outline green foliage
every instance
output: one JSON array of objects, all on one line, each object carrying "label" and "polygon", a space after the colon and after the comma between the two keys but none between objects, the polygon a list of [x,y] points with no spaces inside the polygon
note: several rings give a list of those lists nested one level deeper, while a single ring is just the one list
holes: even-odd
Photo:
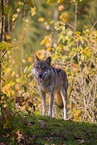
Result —
[{"label": "green foliage", "polygon": [[[96,59],[97,47],[96,49],[97,43],[97,31],[92,27],[90,30],[89,26],[84,26],[82,32],[76,31],[76,32],[72,30],[71,26],[67,28],[66,22],[68,21],[66,17],[65,16],[63,21],[63,17],[62,15],[61,21],[57,21],[55,24],[55,28],[58,33],[57,37],[59,42],[55,43],[54,43],[53,39],[54,39],[53,33],[50,34],[52,35],[45,36],[41,43],[41,45],[43,45],[47,48],[44,52],[44,54],[39,51],[37,53],[41,59],[42,59],[48,56],[49,54],[52,55],[53,60],[53,64],[57,67],[62,68],[67,72],[68,76],[69,83],[68,100],[68,108],[69,116],[67,117],[73,117],[76,119],[84,121],[91,121],[96,122],[96,112],[97,110],[95,101],[97,97],[96,89],[97,87],[97,77],[96,73],[97,69],[96,65],[97,61]],[[52,22],[51,25],[52,27]]]}]

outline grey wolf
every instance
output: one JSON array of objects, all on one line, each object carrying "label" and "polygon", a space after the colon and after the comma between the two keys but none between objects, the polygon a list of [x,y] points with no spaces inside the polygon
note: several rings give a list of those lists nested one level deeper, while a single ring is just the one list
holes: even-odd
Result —
[{"label": "grey wolf", "polygon": [[51,64],[51,57],[49,57],[45,60],[40,60],[35,54],[35,59],[34,66],[32,68],[32,74],[33,74],[37,84],[38,88],[38,89],[40,92],[40,93],[42,100],[42,115],[46,115],[46,94],[49,94],[49,116],[52,117],[54,116],[53,107],[54,98],[55,96],[56,102],[56,103],[60,108],[64,106],[64,119],[67,119],[67,95],[68,81],[67,76],[65,71],[61,69],[52,67]]}]

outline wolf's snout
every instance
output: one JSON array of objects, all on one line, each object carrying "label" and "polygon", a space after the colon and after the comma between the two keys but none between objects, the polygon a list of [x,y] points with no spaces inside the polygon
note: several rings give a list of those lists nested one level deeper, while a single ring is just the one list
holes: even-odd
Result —
[{"label": "wolf's snout", "polygon": [[42,78],[42,74],[39,74],[39,77]]},{"label": "wolf's snout", "polygon": [[39,74],[39,81],[42,82],[43,80],[43,75],[41,74]]}]

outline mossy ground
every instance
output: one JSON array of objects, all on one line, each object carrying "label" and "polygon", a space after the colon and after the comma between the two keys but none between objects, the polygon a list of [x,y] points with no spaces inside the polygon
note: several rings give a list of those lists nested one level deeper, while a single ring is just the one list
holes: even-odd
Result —
[{"label": "mossy ground", "polygon": [[92,145],[97,144],[97,125],[88,123],[76,122],[75,122],[71,120],[67,120],[65,121],[61,119],[54,119],[54,118],[38,116],[37,119],[36,123],[34,124],[32,128],[36,137],[36,142],[39,144],[51,144],[60,145],[58,144],[73,145],[83,144],[88,145],[86,144]]},{"label": "mossy ground", "polygon": [[0,143],[8,144],[13,145],[11,144],[20,145],[22,144],[27,145],[25,144],[30,145],[53,145],[80,145],[78,144],[87,145],[97,145],[97,124],[86,123],[80,122],[76,122],[72,120],[68,120],[58,119],[48,117],[38,116],[27,116],[23,117],[17,116],[13,119],[13,122],[11,122],[12,126],[6,129],[3,129],[3,131],[1,126],[0,141]]}]

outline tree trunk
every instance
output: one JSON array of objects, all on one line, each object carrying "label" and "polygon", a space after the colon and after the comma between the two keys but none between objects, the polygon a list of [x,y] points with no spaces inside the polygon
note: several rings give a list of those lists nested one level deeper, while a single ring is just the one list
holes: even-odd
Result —
[{"label": "tree trunk", "polygon": [[77,10],[78,6],[77,5],[77,1],[75,4],[75,30],[76,32],[77,22]]},{"label": "tree trunk", "polygon": [[[1,0],[1,21],[2,25],[1,30],[1,37],[0,42],[2,42],[3,38],[3,28],[4,24],[3,26],[4,22],[4,4],[3,0]],[[0,101],[1,99],[1,60],[2,62],[1,58],[2,50],[0,50]]]},{"label": "tree trunk", "polygon": [[[57,4],[55,3],[54,16],[54,27],[55,27],[56,23],[58,20],[58,15]],[[54,44],[56,48],[57,43],[57,39],[58,33],[55,29],[55,28],[54,29]]]},{"label": "tree trunk", "polygon": [[3,38],[3,34],[4,22],[4,4],[3,0],[1,0],[1,21],[2,25],[1,30],[1,37],[0,41],[2,42]]}]

